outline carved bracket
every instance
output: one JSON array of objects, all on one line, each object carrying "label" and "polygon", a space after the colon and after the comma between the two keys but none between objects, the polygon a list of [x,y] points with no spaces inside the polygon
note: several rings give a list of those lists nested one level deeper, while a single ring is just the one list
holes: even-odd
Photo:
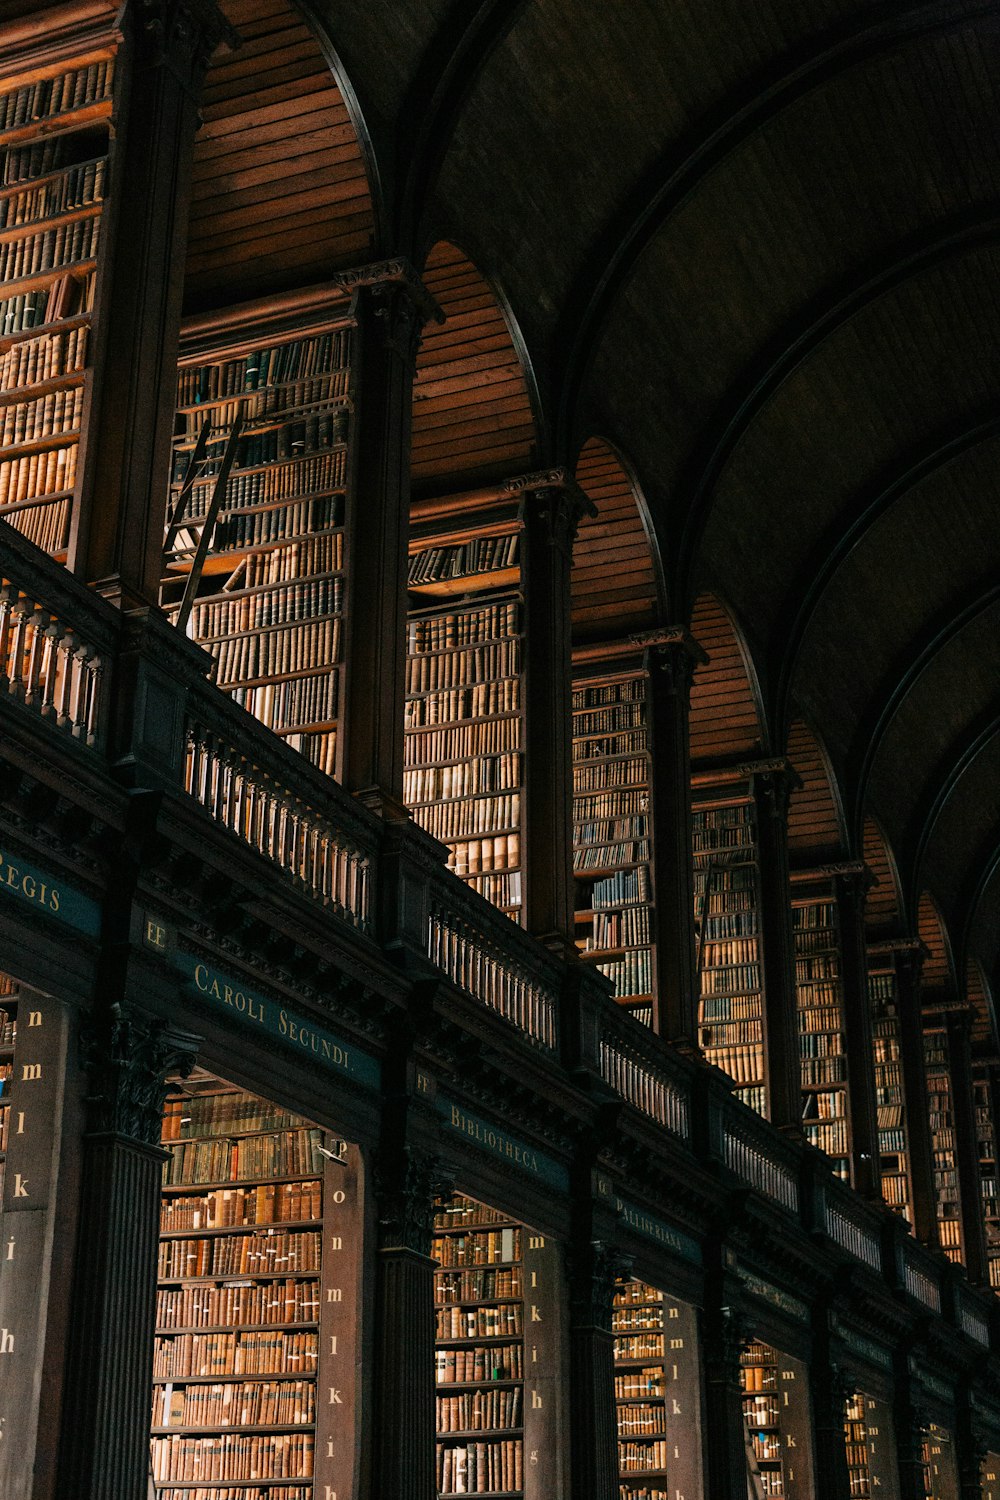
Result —
[{"label": "carved bracket", "polygon": [[198,1038],[174,1031],[154,1020],[131,1015],[115,1004],[105,1016],[86,1022],[81,1029],[80,1041],[84,1064],[90,1076],[90,1091],[87,1097],[90,1134],[115,1134],[147,1146],[159,1145],[167,1076],[172,1073],[186,1077],[194,1063]]},{"label": "carved bracket", "polygon": [[624,1254],[616,1247],[599,1240],[592,1240],[578,1247],[569,1247],[567,1255],[574,1321],[580,1326],[600,1328],[610,1332],[614,1299],[619,1281],[631,1272],[633,1258]]},{"label": "carved bracket", "polygon": [[392,1160],[381,1159],[376,1168],[375,1185],[378,1208],[380,1243],[383,1248],[404,1248],[425,1256],[430,1254],[435,1208],[435,1196],[444,1189],[441,1164],[438,1157],[407,1147]]}]

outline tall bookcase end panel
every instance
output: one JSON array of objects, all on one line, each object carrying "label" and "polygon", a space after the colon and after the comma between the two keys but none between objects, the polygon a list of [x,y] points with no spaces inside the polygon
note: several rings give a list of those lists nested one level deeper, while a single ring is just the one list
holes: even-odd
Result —
[{"label": "tall bookcase end panel", "polygon": [[[152,1398],[150,1475],[159,1500],[311,1500],[318,1485],[355,1494],[354,1385],[358,1330],[361,1231],[358,1152],[292,1112],[198,1070],[167,1099],[163,1122],[164,1161]],[[328,1411],[327,1390],[340,1397]]]},{"label": "tall bookcase end panel", "polygon": [[117,34],[104,29],[61,48],[59,60],[28,54],[17,61],[4,60],[0,74],[0,495],[0,514],[33,542],[62,561],[66,558],[81,474],[80,457],[92,363],[95,296],[101,250],[102,218],[110,176]]},{"label": "tall bookcase end panel", "polygon": [[805,1500],[814,1493],[811,1426],[807,1368],[802,1362],[783,1353],[757,1338],[749,1344],[739,1359],[748,1473],[748,1491],[768,1497],[779,1496],[787,1500]]},{"label": "tall bookcase end panel", "polygon": [[14,1061],[18,1020],[18,985],[5,974],[0,974],[0,1213],[2,1208],[7,1155],[12,1106],[15,1098],[14,1089]]},{"label": "tall bookcase end panel", "polygon": [[964,1251],[956,1143],[953,1090],[950,1068],[948,1037],[942,1018],[939,1024],[927,1023],[924,1029],[924,1048],[936,1215],[941,1248],[950,1259],[960,1264],[964,1262]]},{"label": "tall bookcase end panel", "polygon": [[701,1456],[698,1355],[695,1311],[660,1289],[635,1277],[619,1282],[613,1309],[616,1417],[617,1421],[620,1500],[674,1500],[676,1494],[696,1493],[700,1486]]},{"label": "tall bookcase end panel", "polygon": [[573,753],[573,853],[576,941],[584,961],[592,963],[614,983],[615,999],[644,1024],[652,1026],[654,1020],[656,977],[653,919],[653,884],[650,798],[651,776],[648,725],[648,678],[642,668],[612,659],[600,670],[576,665],[572,703]]},{"label": "tall bookcase end panel", "polygon": [[872,1020],[877,1121],[882,1196],[888,1206],[912,1223],[912,1201],[910,1184],[909,1145],[903,1078],[898,983],[891,956],[873,952],[868,955],[868,986]]},{"label": "tall bookcase end panel", "polygon": [[215,659],[217,685],[320,769],[337,775],[346,596],[345,546],[350,478],[350,430],[353,406],[352,357],[355,332],[347,306],[328,298],[326,316],[315,313],[299,326],[261,334],[250,309],[236,311],[210,342],[194,326],[187,331],[179,370],[173,466],[166,518],[163,606]]},{"label": "tall bookcase end panel", "polygon": [[449,849],[449,867],[487,900],[517,922],[523,907],[522,823],[523,785],[523,653],[524,603],[521,588],[521,523],[511,501],[491,491],[413,506],[408,571],[409,604],[405,720],[404,799],[417,822]]},{"label": "tall bookcase end panel", "polygon": [[760,941],[760,899],[756,826],[753,802],[746,786],[702,786],[696,778],[693,794],[693,859],[699,1005],[699,1042],[708,1060],[735,1080],[737,1097],[761,1114],[767,1113],[763,1036],[763,998]]}]

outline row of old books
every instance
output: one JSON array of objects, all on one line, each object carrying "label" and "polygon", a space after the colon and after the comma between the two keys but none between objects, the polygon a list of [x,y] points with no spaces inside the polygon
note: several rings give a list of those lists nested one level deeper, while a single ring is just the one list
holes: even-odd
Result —
[{"label": "row of old books", "polygon": [[520,784],[520,755],[518,751],[449,764],[408,769],[404,774],[404,794],[407,804],[411,806],[419,803],[445,801],[477,794],[512,790]]},{"label": "row of old books", "polygon": [[342,634],[342,622],[339,614],[288,625],[252,629],[246,633],[221,639],[209,637],[217,664],[217,683],[223,688],[247,685],[266,679],[277,679],[328,665],[339,660]]},{"label": "row of old books", "polygon": [[469,1267],[521,1261],[521,1232],[519,1227],[511,1226],[502,1229],[483,1231],[466,1235],[436,1238],[433,1245],[432,1254],[442,1267]]},{"label": "row of old books", "polygon": [[283,1275],[318,1270],[320,1265],[320,1235],[311,1231],[291,1232],[266,1229],[255,1233],[241,1234],[222,1234],[194,1239],[182,1238],[160,1238],[158,1273],[161,1279],[238,1275],[257,1276],[277,1274]]},{"label": "row of old books", "polygon": [[519,538],[515,532],[507,535],[490,535],[475,537],[465,542],[428,547],[412,553],[408,568],[408,584],[413,587],[432,582],[515,567],[518,558]]},{"label": "row of old books", "polygon": [[429,766],[463,765],[467,760],[502,754],[516,754],[520,748],[519,718],[512,714],[507,717],[455,724],[428,730],[410,730],[405,741],[405,764],[407,770]]},{"label": "row of old books", "polygon": [[169,1384],[155,1391],[152,1419],[153,1427],[229,1427],[298,1425],[315,1421],[315,1382],[311,1380],[283,1380],[180,1385]]},{"label": "row of old books", "polygon": [[100,229],[100,216],[94,215],[59,224],[48,229],[0,242],[0,275],[7,284],[27,280],[61,266],[79,264],[96,258]]},{"label": "row of old books", "polygon": [[315,1278],[289,1279],[256,1284],[246,1281],[214,1285],[199,1283],[179,1288],[160,1288],[157,1293],[156,1316],[157,1328],[163,1330],[313,1323],[317,1320],[319,1308],[318,1284]]},{"label": "row of old books", "polygon": [[[181,366],[178,384],[178,405],[182,410],[193,405],[217,403],[237,394],[281,387],[316,375],[337,374],[343,382],[343,390],[337,394],[346,394],[352,347],[351,329],[337,328],[306,338],[291,340],[252,350],[233,358],[223,358],[198,365]],[[312,396],[330,394],[326,389]]]},{"label": "row of old books", "polygon": [[161,1232],[299,1221],[315,1218],[319,1212],[322,1196],[321,1182],[307,1180],[293,1183],[260,1183],[252,1187],[215,1190],[202,1196],[182,1195],[165,1202],[161,1208]]},{"label": "row of old books", "polygon": [[645,728],[637,728],[601,736],[584,736],[579,739],[574,749],[574,760],[577,765],[582,765],[589,761],[609,759],[618,756],[630,756],[641,755],[646,751],[648,740]]},{"label": "row of old books", "polygon": [[229,692],[234,701],[244,707],[263,724],[280,734],[297,730],[309,731],[337,720],[339,688],[337,671],[328,668],[302,677],[282,679],[253,686],[232,685]]},{"label": "row of old books", "polygon": [[450,723],[487,716],[517,712],[520,707],[520,681],[517,675],[476,680],[474,662],[469,664],[470,677],[464,687],[408,696],[404,723],[407,729]]},{"label": "row of old books", "polygon": [[314,1372],[318,1357],[317,1334],[311,1331],[239,1330],[213,1333],[185,1333],[170,1337],[157,1336],[154,1347],[154,1379],[173,1380],[180,1378],[289,1373],[299,1375]]},{"label": "row of old books", "polygon": [[618,910],[593,909],[593,924],[585,940],[585,951],[590,951],[642,945],[650,943],[650,908],[644,905],[624,905]]},{"label": "row of old books", "polygon": [[[213,429],[227,431],[238,417],[248,426],[285,419],[291,415],[313,407],[338,408],[343,414],[343,422],[349,418],[347,402],[349,371],[344,368],[275,385],[266,385],[221,399],[215,399],[207,403],[196,403],[178,407],[178,435],[196,442],[209,410]],[[178,391],[183,400],[184,374],[182,370]]]},{"label": "row of old books", "polygon": [[34,400],[0,406],[0,445],[12,446],[27,442],[34,442],[58,434],[68,434],[79,429],[83,404],[83,390],[78,386],[51,392]]},{"label": "row of old books", "polygon": [[[238,469],[246,471],[274,465],[285,465],[291,461],[302,461],[327,476],[323,484],[342,486],[346,480],[346,455],[343,409],[314,412],[297,420],[282,421],[279,425],[268,425],[265,431],[244,431],[238,441]],[[202,473],[210,477],[219,471],[230,431],[225,427],[210,438]],[[175,441],[172,478],[174,483],[181,483],[186,476],[193,443]],[[228,498],[230,505],[242,503],[235,488]],[[325,464],[310,456],[318,453],[328,460]]]},{"label": "row of old books", "polygon": [[22,190],[0,198],[0,231],[29,225],[99,203],[103,200],[106,163],[102,157],[68,166],[62,174],[49,176]]},{"label": "row of old books", "polygon": [[521,1265],[514,1264],[506,1267],[466,1269],[459,1271],[439,1272],[435,1277],[435,1302],[442,1303],[477,1301],[486,1301],[496,1298],[521,1298],[523,1290]]},{"label": "row of old books", "polygon": [[515,1439],[502,1439],[494,1442],[472,1441],[462,1444],[439,1444],[437,1452],[437,1485],[439,1495],[486,1493],[493,1494],[511,1494],[523,1488],[523,1444]]},{"label": "row of old books", "polygon": [[86,355],[88,331],[84,325],[11,343],[0,352],[0,389],[7,393],[68,376],[79,376],[83,371]]},{"label": "row of old books", "polygon": [[460,687],[473,678],[486,679],[516,676],[520,670],[520,637],[505,637],[500,639],[455,650],[415,653],[408,656],[406,690],[408,694],[414,695]]},{"label": "row of old books", "polygon": [[85,314],[91,310],[94,283],[93,272],[68,271],[39,289],[0,297],[0,338],[11,337],[67,319]]},{"label": "row of old books", "polygon": [[473,1339],[523,1333],[521,1303],[512,1301],[510,1303],[466,1308],[451,1306],[439,1310],[436,1316],[436,1337],[440,1339]]},{"label": "row of old books", "polygon": [[165,1481],[259,1480],[309,1477],[313,1471],[315,1440],[312,1433],[252,1435],[225,1433],[214,1437],[165,1436],[153,1438],[151,1445],[152,1476],[157,1483]]},{"label": "row of old books", "polygon": [[207,1135],[216,1137],[258,1133],[269,1129],[276,1130],[296,1126],[299,1116],[238,1090],[231,1091],[169,1099],[165,1102],[162,1124],[162,1140],[170,1141]]},{"label": "row of old books", "polygon": [[510,832],[491,838],[475,838],[459,840],[452,844],[448,865],[460,877],[466,877],[484,871],[508,871],[520,864],[520,833]]},{"label": "row of old books", "polygon": [[233,1140],[223,1137],[164,1143],[169,1154],[164,1166],[164,1183],[168,1185],[214,1183],[261,1177],[302,1175],[314,1172],[321,1135],[319,1130],[304,1127],[263,1133]]},{"label": "row of old books", "polygon": [[192,612],[192,628],[203,642],[215,642],[246,632],[303,621],[312,621],[340,613],[343,605],[343,578],[326,574],[301,582],[263,587],[255,590],[244,588],[214,602],[197,606]]},{"label": "row of old books", "polygon": [[644,787],[648,785],[648,763],[644,757],[619,758],[612,754],[600,757],[581,757],[574,767],[574,793],[602,791],[612,787]]},{"label": "row of old books", "polygon": [[437,1431],[442,1434],[472,1431],[507,1431],[520,1427],[522,1420],[522,1391],[519,1385],[491,1388],[487,1385],[472,1391],[467,1391],[454,1395],[438,1395],[436,1399],[436,1417]]},{"label": "row of old books", "polygon": [[114,60],[110,58],[92,62],[18,87],[0,95],[0,132],[11,131],[28,124],[71,112],[110,97],[114,74]]},{"label": "row of old books", "polygon": [[524,1376],[522,1344],[490,1344],[469,1348],[437,1348],[435,1355],[435,1377],[438,1384],[460,1384],[520,1380]]},{"label": "row of old books", "polygon": [[517,600],[507,599],[493,604],[438,614],[422,614],[411,617],[408,627],[408,651],[409,655],[453,649],[457,647],[489,643],[520,635],[520,607]]},{"label": "row of old books", "polygon": [[641,1474],[667,1475],[669,1446],[665,1438],[666,1422],[665,1310],[662,1292],[638,1279],[619,1280],[613,1301],[612,1320],[620,1495],[631,1495],[641,1493],[628,1487],[630,1476]]},{"label": "row of old books", "polygon": [[[664,1375],[662,1363],[615,1374],[615,1400],[630,1402],[637,1398],[662,1396],[664,1392]],[[632,1407],[625,1411],[618,1411],[619,1428],[623,1423],[631,1430],[643,1430],[656,1433],[662,1429],[662,1415],[658,1407],[654,1410]]]},{"label": "row of old books", "polygon": [[[494,835],[507,831],[514,832],[520,827],[521,801],[519,793],[506,793],[483,798],[454,799],[450,801],[433,803],[421,807],[421,825],[439,841],[451,843],[472,838],[476,835]],[[503,852],[505,861],[508,851],[505,844]]]},{"label": "row of old books", "polygon": [[621,957],[600,959],[596,966],[613,983],[616,996],[620,1001],[651,994],[653,989],[653,953],[651,948],[637,948],[626,951]]}]

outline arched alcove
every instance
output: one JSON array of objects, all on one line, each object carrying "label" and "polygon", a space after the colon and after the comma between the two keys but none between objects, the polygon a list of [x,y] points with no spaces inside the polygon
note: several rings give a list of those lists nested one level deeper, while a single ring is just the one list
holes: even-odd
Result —
[{"label": "arched alcove", "polygon": [[596,514],[582,518],[574,545],[571,591],[574,640],[582,641],[609,639],[652,628],[658,621],[660,593],[657,559],[651,545],[643,498],[618,455],[604,439],[592,438],[582,448],[576,467],[576,480],[596,509]]},{"label": "arched alcove", "polygon": [[917,912],[918,935],[925,950],[921,978],[923,992],[945,990],[954,995],[955,987],[955,977],[950,940],[938,906],[931,893],[925,890],[919,898]]},{"label": "arched alcove", "polygon": [[290,0],[221,0],[221,9],[244,40],[236,51],[218,50],[207,73],[201,111],[203,123],[196,137],[186,267],[186,300],[191,309],[228,302],[325,279],[331,272],[370,260],[375,252],[376,214],[365,150],[348,103],[332,72],[329,49]]},{"label": "arched alcove", "polygon": [[442,240],[429,252],[423,272],[423,281],[444,312],[444,322],[426,327],[419,351],[414,385],[411,472],[415,488],[424,494],[443,484],[450,489],[486,483],[530,470],[538,459],[538,432],[531,390],[516,336],[493,289],[460,249]]},{"label": "arched alcove", "polygon": [[845,857],[846,844],[842,806],[826,753],[814,732],[803,720],[795,720],[789,729],[787,755],[802,784],[792,793],[789,804],[788,837],[790,856],[797,863],[821,863]]},{"label": "arched alcove", "polygon": [[864,820],[862,849],[863,859],[875,880],[866,899],[866,928],[869,940],[885,940],[903,935],[903,911],[901,887],[895,858],[881,829],[873,817],[867,815]]},{"label": "arched alcove", "polygon": [[696,670],[691,695],[691,759],[693,765],[759,756],[766,753],[766,738],[756,673],[742,635],[734,619],[717,597],[707,593],[699,597],[692,612],[691,633],[708,655],[708,662]]}]

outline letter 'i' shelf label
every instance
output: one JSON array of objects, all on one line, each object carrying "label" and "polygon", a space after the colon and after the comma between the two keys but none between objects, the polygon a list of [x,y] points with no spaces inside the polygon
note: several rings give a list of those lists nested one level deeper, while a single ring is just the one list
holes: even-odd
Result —
[{"label": "letter 'i' shelf label", "polygon": [[9,850],[5,849],[0,852],[0,894],[6,894],[22,904],[88,936],[97,938],[100,931],[100,908],[98,903],[51,874]]},{"label": "letter 'i' shelf label", "polygon": [[223,972],[193,955],[171,946],[169,929],[147,914],[143,924],[143,944],[160,953],[183,978],[191,995],[201,1004],[206,1004],[262,1036],[273,1039],[297,1056],[310,1058],[319,1065],[364,1087],[376,1089],[380,1086],[381,1074],[379,1061],[350,1042],[345,1041],[291,1007],[249,988],[245,982]]},{"label": "letter 'i' shelf label", "polygon": [[466,1140],[494,1156],[503,1160],[514,1170],[562,1191],[568,1190],[569,1182],[567,1171],[561,1164],[535,1147],[469,1111],[438,1093],[436,1102],[444,1127],[459,1134]]}]

